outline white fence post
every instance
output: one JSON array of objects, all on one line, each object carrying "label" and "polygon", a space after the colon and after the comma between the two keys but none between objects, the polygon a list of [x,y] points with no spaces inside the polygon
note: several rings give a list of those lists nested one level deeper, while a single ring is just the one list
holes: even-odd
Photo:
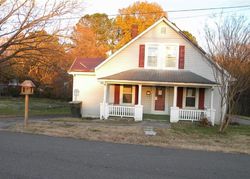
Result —
[{"label": "white fence post", "polygon": [[179,107],[171,107],[170,112],[170,121],[171,123],[175,123],[179,121]]},{"label": "white fence post", "polygon": [[143,106],[141,105],[135,105],[135,110],[134,117],[135,121],[142,121],[143,119]]}]

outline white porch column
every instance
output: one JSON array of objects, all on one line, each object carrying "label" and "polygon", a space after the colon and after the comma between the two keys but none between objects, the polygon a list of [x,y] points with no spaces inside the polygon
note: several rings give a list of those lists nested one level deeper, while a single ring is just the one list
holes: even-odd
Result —
[{"label": "white porch column", "polygon": [[138,94],[139,92],[138,97],[138,105],[141,105],[142,93],[142,85],[140,84],[138,85],[139,87]]},{"label": "white porch column", "polygon": [[214,126],[215,118],[215,112],[217,112],[213,109],[213,105],[214,91],[214,87],[212,87],[211,90],[211,94],[210,109],[210,118],[212,125],[213,126]]},{"label": "white porch column", "polygon": [[106,103],[107,101],[107,90],[108,92],[107,88],[107,84],[105,82],[104,86],[104,90],[103,99],[103,103]]},{"label": "white porch column", "polygon": [[108,109],[109,111],[108,106],[108,99],[109,85],[105,83],[104,86],[103,101],[100,106],[100,119],[106,119],[110,116],[107,115],[109,114]]},{"label": "white porch column", "polygon": [[211,91],[211,95],[210,108],[213,109],[213,104],[214,92],[214,88],[212,86]]},{"label": "white porch column", "polygon": [[174,86],[174,92],[173,103],[173,107],[177,107],[177,86]]},{"label": "white porch column", "polygon": [[142,121],[143,119],[143,106],[141,105],[142,93],[142,85],[140,84],[137,86],[139,87],[138,92],[138,103],[139,104],[135,105],[135,110],[134,117],[135,121]]},{"label": "white porch column", "polygon": [[173,103],[173,107],[170,108],[170,122],[173,123],[178,122],[179,120],[179,107],[177,107],[177,86],[174,86],[174,90]]}]

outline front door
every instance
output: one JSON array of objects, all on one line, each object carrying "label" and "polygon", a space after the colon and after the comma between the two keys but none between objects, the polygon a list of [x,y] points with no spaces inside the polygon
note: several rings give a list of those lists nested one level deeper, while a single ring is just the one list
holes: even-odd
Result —
[{"label": "front door", "polygon": [[155,96],[155,110],[160,111],[164,111],[165,109],[165,87],[156,87]]}]

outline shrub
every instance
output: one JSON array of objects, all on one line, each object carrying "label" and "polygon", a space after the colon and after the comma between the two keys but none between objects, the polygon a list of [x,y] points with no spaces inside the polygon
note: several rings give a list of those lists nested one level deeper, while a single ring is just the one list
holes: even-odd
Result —
[{"label": "shrub", "polygon": [[211,122],[206,118],[208,117],[204,117],[200,119],[202,120],[199,121],[199,125],[203,127],[210,127],[211,126]]}]

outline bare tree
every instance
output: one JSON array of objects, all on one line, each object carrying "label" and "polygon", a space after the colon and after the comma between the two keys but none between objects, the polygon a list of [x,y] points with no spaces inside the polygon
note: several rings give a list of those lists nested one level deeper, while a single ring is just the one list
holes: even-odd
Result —
[{"label": "bare tree", "polygon": [[[54,1],[48,0],[43,1],[29,0],[6,0],[8,1],[2,0],[0,2],[0,64],[0,68],[3,68],[4,64],[11,65],[10,61],[13,59],[36,59],[36,57],[45,51],[49,51],[54,54],[57,51],[54,49],[50,49],[43,46],[39,45],[40,44],[51,39],[51,35],[58,36],[63,29],[61,25],[62,23],[60,18],[64,17],[69,14],[73,13],[77,6],[79,4],[77,0],[59,0]],[[45,33],[36,33],[34,32],[47,30],[50,32],[49,36]]]},{"label": "bare tree", "polygon": [[221,100],[221,109],[226,106],[227,115],[223,116],[221,112],[220,121],[220,132],[224,132],[230,122],[232,116],[235,112],[236,103],[243,92],[246,91],[249,86],[250,80],[250,25],[248,21],[245,17],[241,16],[231,16],[214,22],[214,24],[207,25],[205,29],[206,34],[206,38],[209,54],[216,64],[212,66],[213,68],[214,76],[217,83],[220,84],[219,88],[219,92]]}]

